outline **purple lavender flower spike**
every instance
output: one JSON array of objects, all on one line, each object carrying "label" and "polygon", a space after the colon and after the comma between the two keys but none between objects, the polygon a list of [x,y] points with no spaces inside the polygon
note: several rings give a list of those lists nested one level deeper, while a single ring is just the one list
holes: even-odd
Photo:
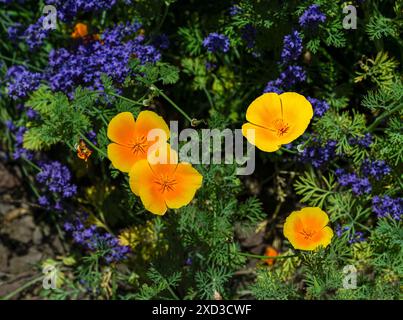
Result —
[{"label": "purple lavender flower spike", "polygon": [[320,10],[319,5],[315,4],[313,4],[307,8],[300,17],[299,19],[299,23],[301,27],[306,28],[313,28],[317,27],[320,23],[322,23],[326,21],[326,15]]}]

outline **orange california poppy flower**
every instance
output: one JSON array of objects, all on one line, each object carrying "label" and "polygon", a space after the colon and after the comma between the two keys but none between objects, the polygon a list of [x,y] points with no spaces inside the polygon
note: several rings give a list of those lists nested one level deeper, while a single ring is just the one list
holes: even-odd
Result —
[{"label": "orange california poppy flower", "polygon": [[[308,126],[313,115],[313,111],[312,106],[308,100],[302,95],[292,92],[287,92],[279,95],[275,93],[265,93],[253,101],[248,108],[246,114],[247,123],[242,126],[242,132],[249,142],[254,145],[262,151],[271,152],[277,151],[283,144],[288,144],[303,134]],[[254,130],[254,135],[248,135],[248,130]]]},{"label": "orange california poppy flower", "polygon": [[166,149],[167,163],[151,163],[146,159],[136,162],[129,174],[130,179],[129,181],[132,192],[139,196],[145,208],[152,213],[159,215],[163,215],[167,210],[167,208],[177,209],[188,204],[194,198],[196,191],[201,187],[203,176],[188,163],[178,163],[178,157],[176,152],[170,148],[169,144],[160,148],[162,154]]},{"label": "orange california poppy flower", "polygon": [[290,216],[288,216],[284,225],[284,236],[288,239],[295,249],[305,250],[310,251],[314,250],[320,246],[327,247],[330,243],[333,236],[333,230],[327,225],[329,221],[328,215],[318,207],[306,207],[298,211],[292,212]]},{"label": "orange california poppy flower", "polygon": [[82,23],[77,23],[74,28],[74,31],[71,35],[72,38],[74,39],[83,38],[87,36],[88,34],[88,28],[86,24]]},{"label": "orange california poppy flower", "polygon": [[131,112],[124,112],[120,113],[113,118],[108,125],[107,136],[113,143],[109,144],[107,150],[108,157],[111,161],[113,166],[123,172],[129,172],[136,161],[147,158],[148,149],[159,140],[157,139],[148,141],[148,135],[152,129],[160,129],[165,133],[164,142],[169,138],[169,129],[163,118],[151,111],[141,111],[136,120],[135,120]]},{"label": "orange california poppy flower", "polygon": [[[267,246],[265,252],[264,256],[275,257],[279,255],[278,251],[271,246]],[[273,265],[275,261],[275,259],[268,258],[263,261],[269,265]]]}]

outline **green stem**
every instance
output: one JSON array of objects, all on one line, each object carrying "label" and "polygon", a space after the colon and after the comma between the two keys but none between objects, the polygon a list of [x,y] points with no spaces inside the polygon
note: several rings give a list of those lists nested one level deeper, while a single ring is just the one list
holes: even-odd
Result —
[{"label": "green stem", "polygon": [[113,96],[119,98],[123,100],[137,105],[141,105],[142,106],[143,104],[139,102],[133,100],[129,98],[127,98],[118,94],[110,92],[104,92],[105,94]]},{"label": "green stem", "polygon": [[74,146],[68,141],[66,141],[66,143],[68,147],[71,151],[77,151],[75,147],[74,149]]},{"label": "green stem", "polygon": [[270,256],[260,255],[245,253],[237,253],[240,255],[253,258],[262,259],[283,259],[296,257],[297,255],[278,256]]},{"label": "green stem", "polygon": [[376,119],[368,128],[368,132],[372,132],[380,123],[381,121],[395,112],[402,108],[403,104],[400,104],[390,110],[383,113],[379,116]]},{"label": "green stem", "polygon": [[312,140],[312,136],[310,136],[304,143],[299,145],[302,150],[304,149],[306,145],[308,145],[311,140]]},{"label": "green stem", "polygon": [[378,117],[375,120],[368,128],[368,132],[370,132],[374,130],[381,122],[384,119],[388,117],[393,113],[394,113],[403,107],[403,104],[398,104],[398,105],[390,110],[384,112]]},{"label": "green stem", "polygon": [[25,62],[20,60],[16,60],[2,55],[0,53],[0,58],[11,62],[13,63],[17,63],[23,65],[24,65],[33,69],[40,72],[43,72],[43,70],[39,68]]},{"label": "green stem", "polygon": [[39,171],[42,171],[42,169],[34,163],[31,161],[27,159],[22,157],[23,160],[25,161],[34,168]]},{"label": "green stem", "polygon": [[[39,192],[38,191],[34,185],[29,178],[28,179],[30,188],[31,188],[37,198],[41,197],[40,196]],[[27,177],[31,177],[30,176],[27,171],[25,167],[23,166],[21,166],[21,168],[25,176]]]},{"label": "green stem", "polygon": [[107,126],[110,124],[108,123],[106,118],[105,117],[102,112],[99,112],[99,115],[103,123]]},{"label": "green stem", "polygon": [[145,209],[143,209],[141,210],[137,212],[136,211],[136,215],[139,215],[144,213],[148,211]]},{"label": "green stem", "polygon": [[207,87],[203,87],[203,89],[207,97],[211,108],[214,109],[214,105],[210,94],[206,88]]},{"label": "green stem", "polygon": [[170,286],[168,285],[167,289],[176,300],[180,300],[180,299],[174,292]]},{"label": "green stem", "polygon": [[159,23],[157,28],[156,29],[155,33],[158,33],[162,26],[165,21],[169,11],[169,3],[165,5],[165,7],[163,15]]},{"label": "green stem", "polygon": [[279,150],[289,153],[296,155],[294,154],[298,154],[299,153],[292,150],[287,149],[284,147],[283,147]]},{"label": "green stem", "polygon": [[113,231],[109,228],[106,222],[106,220],[104,214],[102,210],[99,210],[100,214],[100,218],[103,225],[106,230],[107,231],[111,234],[114,235]]},{"label": "green stem", "polygon": [[[103,113],[103,110],[97,109],[94,105],[93,107],[93,111],[98,117],[99,115],[99,117],[106,126],[110,125],[109,124]],[[98,91],[97,92],[98,94]]]},{"label": "green stem", "polygon": [[44,276],[42,274],[41,276],[33,279],[17,289],[16,290],[1,298],[0,299],[1,300],[8,300],[12,298],[12,297],[30,287],[36,283],[42,280],[43,280]]},{"label": "green stem", "polygon": [[193,119],[186,113],[175,103],[161,90],[154,85],[151,88],[151,89],[156,91],[168,102],[179,112],[191,123],[193,123]]}]

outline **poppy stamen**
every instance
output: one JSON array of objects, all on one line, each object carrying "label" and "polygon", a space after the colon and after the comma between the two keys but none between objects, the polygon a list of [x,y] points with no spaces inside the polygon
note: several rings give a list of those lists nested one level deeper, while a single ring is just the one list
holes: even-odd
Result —
[{"label": "poppy stamen", "polygon": [[286,124],[282,119],[279,119],[274,122],[274,126],[276,130],[277,136],[281,136],[285,135],[288,131],[290,127],[287,122]]},{"label": "poppy stamen", "polygon": [[133,154],[137,154],[139,153],[143,154],[146,152],[148,145],[146,141],[146,137],[142,136],[141,137],[136,139],[136,140],[131,147],[132,149]]},{"label": "poppy stamen", "polygon": [[308,240],[312,239],[312,238],[315,233],[315,231],[306,231],[304,228],[303,230],[299,232],[299,233],[303,235],[306,240]]},{"label": "poppy stamen", "polygon": [[160,189],[159,191],[163,193],[166,192],[174,191],[174,187],[177,183],[176,180],[168,176],[160,176],[157,180],[153,181],[158,185],[159,185]]}]

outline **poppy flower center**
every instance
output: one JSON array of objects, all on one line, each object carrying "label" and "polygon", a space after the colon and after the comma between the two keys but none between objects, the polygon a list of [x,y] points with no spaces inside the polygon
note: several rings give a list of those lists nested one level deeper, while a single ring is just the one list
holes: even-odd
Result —
[{"label": "poppy flower center", "polygon": [[305,240],[311,240],[313,236],[316,232],[314,231],[308,230],[308,231],[304,229],[298,233],[302,234]]},{"label": "poppy flower center", "polygon": [[281,136],[285,135],[288,131],[290,127],[290,126],[281,119],[278,119],[274,121],[274,127],[277,134],[277,136],[281,137]]},{"label": "poppy flower center", "polygon": [[175,179],[166,175],[161,175],[154,181],[159,187],[159,191],[162,193],[172,191],[174,191],[174,187],[177,183]]},{"label": "poppy flower center", "polygon": [[137,138],[131,146],[132,151],[135,155],[140,153],[143,154],[146,152],[148,146],[146,137],[144,136],[140,136],[142,137]]}]

